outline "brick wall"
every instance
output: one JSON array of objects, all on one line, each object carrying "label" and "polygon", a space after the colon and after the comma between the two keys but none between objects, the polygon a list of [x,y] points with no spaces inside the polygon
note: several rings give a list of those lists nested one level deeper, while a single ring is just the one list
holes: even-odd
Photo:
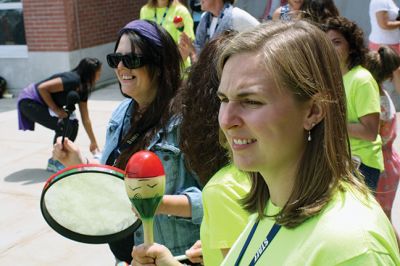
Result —
[{"label": "brick wall", "polygon": [[29,51],[71,51],[83,48],[86,48],[111,42],[116,39],[116,35],[119,29],[128,22],[139,17],[139,11],[141,6],[145,4],[147,0],[51,0],[23,0],[24,21],[27,43]]}]

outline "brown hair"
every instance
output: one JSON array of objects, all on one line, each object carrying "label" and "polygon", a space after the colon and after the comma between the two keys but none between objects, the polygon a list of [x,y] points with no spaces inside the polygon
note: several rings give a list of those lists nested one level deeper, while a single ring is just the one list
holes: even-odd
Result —
[{"label": "brown hair", "polygon": [[196,63],[192,65],[188,77],[187,82],[179,94],[182,102],[182,111],[183,117],[181,127],[181,138],[180,143],[181,149],[185,154],[185,158],[189,168],[193,170],[198,176],[204,186],[212,176],[212,175],[229,162],[228,151],[219,144],[219,136],[218,113],[220,102],[216,94],[219,84],[219,80],[216,69],[217,61],[219,50],[223,48],[234,35],[234,32],[225,32],[207,44],[201,52]]},{"label": "brown hair", "polygon": [[391,77],[393,72],[400,66],[400,56],[393,49],[388,46],[382,46],[376,51],[371,51],[367,54],[365,64],[364,66],[369,70],[379,85]]},{"label": "brown hair", "polygon": [[[300,224],[308,218],[319,213],[331,199],[336,189],[344,189],[344,183],[351,183],[351,186],[368,196],[368,191],[364,183],[352,174],[355,170],[351,160],[349,143],[346,125],[346,101],[339,63],[333,45],[324,33],[315,26],[305,21],[287,22],[276,21],[262,24],[251,31],[241,33],[232,40],[223,51],[219,61],[219,73],[221,73],[225,63],[233,55],[248,52],[257,52],[264,57],[265,72],[272,75],[279,89],[291,91],[297,102],[304,102],[313,99],[320,102],[324,113],[324,119],[311,130],[312,141],[308,142],[300,159],[293,190],[288,201],[279,214],[275,216],[276,222],[287,227],[294,227]],[[251,190],[244,200],[244,206],[250,212],[257,212],[260,219],[265,216],[264,211],[270,196],[269,189],[262,176],[258,173],[253,173]]]},{"label": "brown hair", "polygon": [[356,23],[351,21],[346,18],[338,16],[340,17],[336,17],[328,18],[322,26],[322,28],[326,33],[330,30],[334,30],[342,34],[344,38],[345,38],[349,45],[349,54],[347,66],[350,71],[355,66],[364,64],[366,55],[368,51],[365,45],[364,41],[364,37],[362,29],[358,27]]},{"label": "brown hair", "polygon": [[317,23],[321,23],[325,22],[325,20],[331,17],[335,17],[339,16],[339,12],[333,0],[305,0],[303,4],[301,9],[304,11],[303,16],[305,18]]}]

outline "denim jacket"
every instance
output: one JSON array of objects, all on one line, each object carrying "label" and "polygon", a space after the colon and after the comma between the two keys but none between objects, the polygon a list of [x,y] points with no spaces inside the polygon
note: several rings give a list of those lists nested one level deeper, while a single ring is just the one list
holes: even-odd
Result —
[{"label": "denim jacket", "polygon": [[[187,195],[191,205],[192,218],[185,218],[168,215],[156,215],[154,222],[154,236],[155,242],[162,244],[168,247],[174,255],[182,255],[189,248],[200,238],[199,233],[200,225],[203,215],[203,210],[200,186],[197,177],[185,167],[184,157],[179,148],[179,129],[180,119],[175,117],[170,120],[166,128],[166,132],[160,130],[151,142],[147,149],[156,153],[161,160],[166,173],[166,195]],[[113,113],[109,123],[106,135],[106,142],[101,159],[101,163],[105,164],[110,154],[118,144],[119,136],[123,126],[125,131],[130,125],[132,102],[131,98],[122,102]],[[135,233],[135,244],[143,243],[143,227],[141,226]]]}]

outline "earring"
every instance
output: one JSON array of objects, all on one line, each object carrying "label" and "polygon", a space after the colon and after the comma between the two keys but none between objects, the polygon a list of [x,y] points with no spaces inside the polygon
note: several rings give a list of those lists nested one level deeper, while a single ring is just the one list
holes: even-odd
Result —
[{"label": "earring", "polygon": [[315,125],[315,123],[312,123],[312,127],[310,128],[308,132],[308,138],[307,139],[309,143],[312,139],[311,134],[311,132],[312,129]]}]

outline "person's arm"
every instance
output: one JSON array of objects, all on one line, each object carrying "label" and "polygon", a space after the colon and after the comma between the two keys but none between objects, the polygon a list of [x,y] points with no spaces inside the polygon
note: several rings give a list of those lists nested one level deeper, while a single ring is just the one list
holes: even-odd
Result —
[{"label": "person's arm", "polygon": [[64,90],[63,85],[61,78],[56,78],[48,80],[42,83],[38,86],[38,91],[41,97],[47,106],[55,113],[56,113],[59,118],[66,118],[68,115],[66,111],[61,107],[57,106],[53,99],[52,100],[51,93],[53,93],[60,92]]},{"label": "person's arm", "polygon": [[89,146],[90,151],[94,154],[94,153],[99,152],[99,150],[97,142],[95,136],[93,132],[91,121],[89,116],[88,107],[88,103],[86,102],[79,102],[79,108],[83,125],[88,136],[90,140],[90,148]]},{"label": "person's arm", "polygon": [[272,16],[272,20],[278,20],[280,19],[281,7],[278,8],[274,11]]},{"label": "person's arm", "polygon": [[348,123],[347,127],[348,131],[350,137],[361,139],[369,141],[375,141],[377,137],[379,130],[379,113],[373,113],[369,114],[359,118],[360,123]]},{"label": "person's arm", "polygon": [[393,21],[389,20],[388,13],[387,11],[378,11],[377,13],[376,11],[376,16],[378,25],[383,29],[388,30],[398,29],[400,26],[400,21]]},{"label": "person's arm", "polygon": [[192,216],[191,209],[190,201],[186,195],[164,195],[160,205],[157,211],[157,214],[171,215],[176,216],[187,218],[189,218]]}]

